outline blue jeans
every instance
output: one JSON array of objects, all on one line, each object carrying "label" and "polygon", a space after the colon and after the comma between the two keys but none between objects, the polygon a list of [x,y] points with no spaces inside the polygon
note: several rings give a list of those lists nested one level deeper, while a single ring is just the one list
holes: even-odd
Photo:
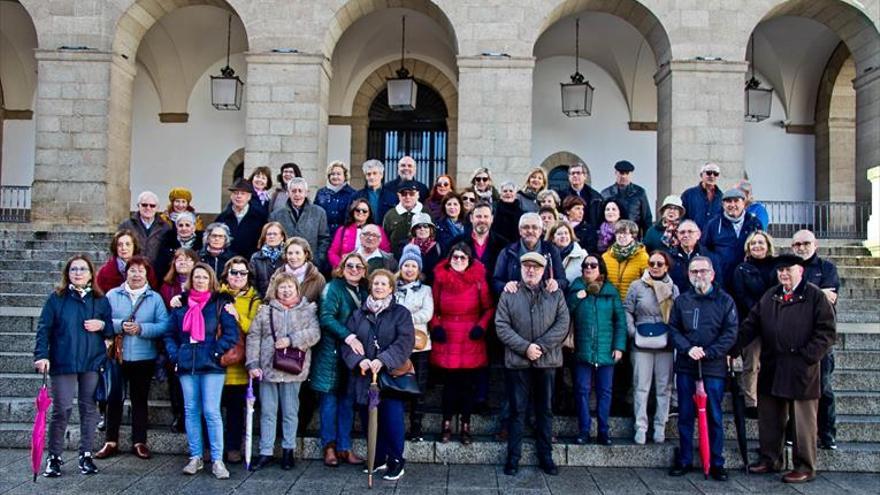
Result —
[{"label": "blue jeans", "polygon": [[[397,399],[382,396],[378,409],[378,431],[376,447],[376,466],[380,466],[389,460],[399,461],[403,459],[405,439],[404,408],[404,401]],[[368,424],[368,409],[366,405],[360,405],[359,409],[363,426]]]},{"label": "blue jeans", "polygon": [[597,410],[598,434],[607,436],[609,432],[608,417],[609,419],[612,394],[612,388],[614,369],[614,365],[598,366],[587,363],[577,362],[574,368],[574,377],[575,395],[578,413],[579,425],[579,431],[581,435],[589,435],[591,428],[591,417],[589,405],[591,390],[595,390],[597,401]]},{"label": "blue jeans", "polygon": [[187,440],[189,445],[190,457],[202,457],[204,448],[202,434],[201,419],[203,415],[206,421],[212,461],[223,460],[224,430],[220,408],[221,400],[225,379],[225,373],[209,373],[207,374],[183,374],[179,376],[184,400],[185,416]]},{"label": "blue jeans", "polygon": [[351,451],[351,433],[354,415],[353,400],[346,392],[341,393],[320,393],[320,432],[322,447],[326,447],[330,444],[335,442],[336,451]]},{"label": "blue jeans", "polygon": [[[696,389],[697,378],[695,376],[679,373],[676,378],[678,398],[679,415],[678,424],[680,443],[678,463],[683,466],[693,466],[693,449],[694,427],[697,412],[695,403],[693,399]],[[724,467],[723,449],[724,445],[724,436],[722,418],[722,403],[726,380],[722,378],[704,377],[704,386],[707,397],[707,417],[708,423],[711,466],[718,467]]]}]

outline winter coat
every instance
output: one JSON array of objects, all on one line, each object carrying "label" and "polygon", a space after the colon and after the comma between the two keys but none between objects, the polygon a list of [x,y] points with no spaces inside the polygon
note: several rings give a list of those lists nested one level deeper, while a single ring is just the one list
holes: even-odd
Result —
[{"label": "winter coat", "polygon": [[[394,208],[394,205],[398,205],[399,199],[397,193],[403,181],[401,177],[398,176],[392,180],[385,182],[381,189],[382,195],[381,200],[381,204],[386,205],[391,205],[390,208]],[[427,200],[429,192],[429,188],[423,183],[414,178],[413,181],[416,185],[419,195],[419,202],[423,203]]]},{"label": "winter coat", "polygon": [[[321,299],[321,295],[326,284],[326,280],[314,264],[310,262],[305,262],[308,266],[304,279],[300,284],[300,295],[312,302],[318,304]],[[275,274],[281,273],[285,271],[286,265],[283,264],[276,270]]]},{"label": "winter coat", "polygon": [[748,258],[737,266],[733,273],[730,293],[734,298],[737,307],[739,320],[743,321],[753,306],[759,301],[766,291],[778,283],[775,267],[775,259],[769,256],[763,259]]},{"label": "winter coat", "polygon": [[758,202],[754,202],[747,205],[746,211],[756,216],[761,224],[761,230],[767,231],[769,224],[770,219],[769,214],[766,208],[762,203]]},{"label": "winter coat", "polygon": [[183,293],[183,286],[179,283],[163,283],[159,291],[165,304],[166,308],[170,310],[170,305],[171,301],[174,297]]},{"label": "winter coat", "polygon": [[482,253],[479,253],[473,235],[472,227],[469,225],[465,232],[451,241],[450,247],[445,249],[443,253],[444,257],[448,255],[450,249],[461,241],[471,248],[474,258],[480,261],[486,268],[487,281],[497,302],[497,294],[494,290],[493,284],[494,270],[499,253],[508,245],[500,236],[490,230]]},{"label": "winter coat", "polygon": [[398,263],[393,254],[377,249],[370,257],[362,252],[361,251],[362,256],[367,260],[367,276],[377,269],[384,269],[394,273],[398,270]]},{"label": "winter coat", "polygon": [[[125,275],[118,270],[117,256],[111,255],[107,262],[98,269],[95,279],[95,285],[102,290],[105,294],[113,289],[121,286],[125,281]],[[158,287],[158,282],[155,271],[151,266],[147,266],[147,281],[151,287]]]},{"label": "winter coat", "polygon": [[[243,294],[237,294],[225,284],[221,287],[221,292],[227,294],[234,299],[234,303],[235,309],[238,314],[237,321],[240,329],[246,339],[253,321],[257,314],[262,302],[255,288],[250,286]],[[248,385],[248,375],[243,362],[226,367],[225,385]]]},{"label": "winter coat", "polygon": [[277,209],[270,215],[269,221],[278,221],[283,227],[288,239],[292,237],[301,237],[307,240],[312,250],[315,266],[322,267],[326,261],[326,256],[330,242],[326,212],[319,206],[312,204],[306,199],[297,217],[289,200],[285,203],[284,207]]},{"label": "winter coat", "polygon": [[[548,292],[540,287],[532,289],[519,281],[517,293],[502,293],[497,306],[495,321],[497,335],[505,348],[505,367],[510,369],[539,368],[556,368],[563,365],[562,343],[568,332],[570,320],[563,290]],[[526,350],[532,342],[539,345],[543,352],[542,356],[533,362],[526,357]]]},{"label": "winter coat", "polygon": [[820,362],[836,341],[836,326],[833,308],[820,288],[804,280],[794,289],[792,301],[784,302],[782,295],[782,286],[778,285],[773,289],[766,292],[757,305],[753,307],[740,329],[738,349],[743,347],[756,337],[761,337],[760,372],[758,376],[758,390],[760,394],[767,394],[784,399],[801,400],[819,399],[822,391],[820,372]]},{"label": "winter coat", "polygon": [[[448,260],[443,260],[435,269],[435,279],[433,287],[434,315],[430,325],[433,330],[441,328],[446,338],[442,341],[434,339],[430,362],[435,366],[446,369],[471,369],[487,366],[486,333],[493,315],[494,306],[485,277],[485,269],[479,261],[474,260],[464,272],[456,272],[449,264]],[[470,331],[478,326],[482,331],[482,335],[476,339],[470,339]]]},{"label": "winter coat", "polygon": [[[262,372],[262,380],[272,383],[304,382],[309,376],[312,356],[311,348],[319,341],[320,337],[316,303],[301,298],[299,304],[289,309],[276,300],[260,306],[247,337],[245,366],[250,370],[259,368]],[[306,352],[302,372],[296,375],[273,368],[273,362],[275,351],[275,341],[285,337],[290,339],[290,348],[297,348]],[[274,323],[275,338],[273,338],[271,323]]]},{"label": "winter coat", "polygon": [[715,216],[719,215],[723,212],[722,199],[723,193],[720,188],[716,185],[714,195],[711,203],[705,190],[700,183],[695,186],[687,189],[681,195],[683,207],[685,208],[685,213],[682,220],[689,219],[694,221],[699,227],[701,231],[705,232],[705,226],[708,221]]},{"label": "winter coat", "polygon": [[382,224],[384,217],[387,212],[395,207],[398,202],[396,191],[392,194],[383,194],[384,189],[382,186],[377,190],[372,190],[365,186],[364,188],[357,190],[353,199],[365,199],[370,204],[373,218],[371,222],[378,225]]},{"label": "winter coat", "polygon": [[345,364],[351,371],[348,391],[358,404],[367,404],[367,393],[371,379],[368,373],[362,376],[359,370],[359,363],[365,359],[377,359],[383,363],[383,372],[400,368],[410,356],[415,342],[414,329],[410,313],[405,307],[393,302],[377,315],[367,310],[365,306],[353,312],[346,325],[349,332],[355,334],[364,345],[365,355],[358,355],[347,345],[341,346],[341,353]]},{"label": "winter coat", "polygon": [[[178,375],[191,374],[225,374],[226,369],[220,366],[220,360],[224,353],[237,343],[240,329],[236,319],[222,307],[234,301],[228,294],[214,293],[202,311],[205,322],[205,341],[190,343],[190,334],[183,331],[183,319],[188,309],[187,302],[188,292],[181,295],[181,307],[173,309],[171,313],[171,327],[164,337],[165,348],[170,362],[176,365]],[[218,313],[220,324],[220,334],[218,339]]]},{"label": "winter coat", "polygon": [[620,261],[614,256],[612,248],[609,248],[602,256],[606,266],[608,275],[607,280],[615,286],[619,293],[622,302],[625,298],[628,290],[631,283],[640,278],[642,274],[648,267],[649,256],[644,246],[640,246],[627,260]]},{"label": "winter coat", "polygon": [[[442,248],[438,241],[426,252],[424,254],[420,252],[422,259],[422,277],[424,282],[428,285],[433,285],[435,274],[435,267],[438,265],[442,258]],[[394,263],[398,263],[398,267],[399,269],[399,264],[396,259]]]},{"label": "winter coat", "polygon": [[[642,324],[663,323],[662,312],[654,289],[640,278],[631,284],[623,304],[627,319],[627,332],[630,339],[635,336],[637,326]],[[644,349],[637,347],[633,341],[633,348],[645,352],[661,351],[671,352],[673,348],[671,338],[667,333],[667,347],[663,349]],[[678,287],[673,284],[668,274],[666,279],[672,284],[672,294],[673,302],[680,294]]]},{"label": "winter coat", "polygon": [[[495,265],[493,280],[493,288],[496,294],[501,294],[507,282],[521,280],[520,256],[526,252],[521,240],[510,244],[500,252]],[[568,285],[564,266],[558,250],[552,243],[540,240],[534,251],[543,255],[549,261],[544,271],[543,280],[551,278],[556,279],[560,290],[564,292]]]},{"label": "winter coat", "polygon": [[615,365],[612,354],[614,350],[625,352],[627,339],[627,319],[618,293],[612,284],[605,281],[597,294],[588,294],[583,298],[578,298],[578,293],[582,290],[586,291],[587,285],[582,276],[571,284],[567,297],[567,303],[573,324],[575,348],[574,355],[578,362],[600,366]]},{"label": "winter coat", "polygon": [[571,245],[571,250],[565,255],[559,254],[563,257],[562,264],[565,272],[565,276],[569,283],[569,288],[572,282],[581,277],[582,273],[581,264],[588,255],[588,252],[575,241]]},{"label": "winter coat", "polygon": [[831,262],[819,257],[815,252],[812,257],[804,262],[804,273],[803,278],[821,289],[826,289],[830,288],[836,291],[840,290],[840,281],[836,266]]},{"label": "winter coat", "polygon": [[349,206],[354,198],[357,191],[347,183],[338,191],[334,191],[327,187],[322,187],[316,192],[314,204],[323,208],[326,214],[328,225],[328,235],[332,238],[340,227],[345,224]]},{"label": "winter coat", "polygon": [[598,236],[597,229],[593,226],[585,221],[581,221],[575,226],[573,226],[577,243],[590,253],[598,253]]},{"label": "winter coat", "polygon": [[259,194],[255,191],[252,195],[249,204],[252,208],[262,210],[264,216],[268,217],[269,212],[270,213],[269,209],[271,206],[271,191],[265,202],[261,199]]},{"label": "winter coat", "polygon": [[[130,295],[122,285],[109,291],[106,296],[112,311],[113,333],[117,335],[123,335],[123,361],[155,360],[158,355],[158,344],[170,328],[170,318],[161,295],[148,287],[133,305]],[[128,335],[123,332],[122,323],[133,317],[140,327],[140,333],[136,335]],[[136,313],[132,316],[132,311],[135,305],[139,305]]]},{"label": "winter coat", "polygon": [[667,251],[672,258],[673,262],[670,268],[669,273],[674,283],[678,288],[680,293],[684,293],[692,288],[689,278],[688,267],[693,258],[697,256],[703,256],[708,258],[712,261],[713,269],[719,274],[719,264],[714,253],[697,243],[690,254],[685,253],[681,246],[676,247]]},{"label": "winter coat", "polygon": [[520,207],[519,202],[507,203],[499,200],[495,202],[493,207],[494,213],[494,220],[490,229],[509,243],[519,239],[518,221],[524,212]]},{"label": "winter coat", "polygon": [[645,190],[640,186],[632,183],[622,188],[618,184],[614,184],[602,190],[601,195],[606,199],[614,198],[624,205],[627,213],[627,218],[636,223],[643,234],[653,222],[650,205]]},{"label": "winter coat", "polygon": [[215,256],[210,253],[205,247],[199,253],[200,260],[208,265],[212,268],[219,278],[223,272],[225,265],[231,258],[235,256],[235,253],[229,248],[224,249],[219,255]]},{"label": "winter coat", "polygon": [[677,351],[675,366],[676,373],[682,373],[694,376],[698,376],[698,365],[689,357],[688,352],[694,346],[702,347],[706,355],[702,360],[702,372],[704,376],[723,378],[727,376],[727,366],[726,357],[736,341],[738,320],[734,300],[716,283],[708,294],[702,295],[692,289],[682,294],[675,300],[670,317],[670,336]]},{"label": "winter coat", "polygon": [[586,204],[584,221],[594,226],[599,225],[604,221],[604,213],[602,206],[604,199],[600,193],[587,184],[578,192],[573,189],[570,185],[563,189],[556,190],[562,203],[569,195],[576,195],[583,199]]},{"label": "winter coat", "polygon": [[[50,363],[50,375],[58,375],[98,371],[105,360],[106,350],[104,338],[113,336],[112,309],[106,297],[95,297],[91,290],[83,298],[75,291],[65,289],[59,294],[53,291],[48,297],[42,309],[38,323],[34,351],[34,360],[48,359]],[[101,332],[89,332],[83,329],[84,321],[90,319],[102,320],[105,324]]]},{"label": "winter coat", "polygon": [[391,245],[391,251],[395,257],[399,258],[403,248],[410,238],[411,224],[414,215],[423,211],[423,205],[417,202],[413,209],[408,211],[399,205],[388,211],[383,219],[382,226],[389,238]]},{"label": "winter coat", "polygon": [[[356,224],[352,223],[338,228],[335,233],[331,242],[327,256],[328,262],[331,268],[337,267],[345,255],[355,250],[360,229]],[[379,227],[381,239],[379,245],[379,249],[385,251],[390,251],[390,242],[383,229]]]},{"label": "winter coat", "polygon": [[745,241],[752,232],[760,229],[760,223],[754,215],[744,212],[745,217],[739,235],[737,236],[732,224],[723,214],[712,218],[707,222],[699,243],[715,253],[720,265],[715,267],[716,275],[716,281],[720,281],[726,289],[730,287],[734,269],[744,256]]},{"label": "winter coat", "polygon": [[289,198],[289,195],[285,187],[277,187],[272,193],[268,204],[266,209],[269,216],[276,210],[280,208],[284,208]]},{"label": "winter coat", "polygon": [[467,223],[462,222],[460,227],[456,226],[452,220],[445,216],[441,216],[437,221],[437,231],[436,238],[441,247],[442,253],[447,253],[453,244],[453,240],[464,234],[468,229]]},{"label": "winter coat", "polygon": [[444,214],[442,203],[443,196],[439,196],[435,194],[429,194],[429,196],[424,203],[424,210],[431,218],[435,223],[439,223]]},{"label": "winter coat", "polygon": [[260,298],[265,298],[268,287],[272,277],[276,272],[280,268],[284,265],[284,261],[283,256],[279,256],[274,262],[259,249],[250,257],[250,268],[254,273],[254,285]]},{"label": "winter coat", "polygon": [[395,293],[395,301],[410,311],[415,332],[421,332],[425,338],[427,342],[426,346],[419,351],[414,349],[413,352],[422,352],[431,350],[432,346],[429,332],[427,327],[434,315],[434,300],[431,286],[426,285],[420,281],[415,281],[396,288]]},{"label": "winter coat", "polygon": [[[312,369],[309,378],[310,385],[313,390],[324,393],[332,393],[338,391],[340,385],[345,385],[343,379],[348,374],[343,366],[339,352],[342,346],[348,347],[344,342],[345,338],[352,333],[345,327],[349,317],[361,304],[367,298],[367,291],[363,286],[356,289],[350,287],[344,279],[337,278],[330,281],[326,286],[322,296],[319,308],[319,317],[321,337],[314,349]],[[354,291],[357,296],[356,302],[350,291]]]},{"label": "winter coat", "polygon": [[667,230],[661,221],[657,222],[652,225],[645,231],[642,241],[646,248],[646,250],[649,254],[657,250],[667,251],[671,248],[667,244],[663,242],[663,236]]},{"label": "winter coat", "polygon": [[249,259],[253,253],[259,249],[258,243],[263,226],[267,223],[267,217],[264,209],[249,207],[243,218],[239,221],[236,216],[230,203],[217,217],[214,221],[224,223],[229,229],[232,237],[232,241],[229,248],[234,254],[242,256],[246,259]]},{"label": "winter coat", "polygon": [[537,192],[529,191],[525,190],[521,190],[517,192],[517,198],[520,204],[520,207],[524,213],[527,212],[533,212],[537,213],[539,210],[539,205],[537,201]]},{"label": "winter coat", "polygon": [[[159,253],[154,269],[159,280],[163,279],[170,269],[173,262],[175,252],[182,246],[177,237],[177,231],[174,228],[166,233],[160,246]],[[193,241],[190,248],[197,253],[203,248],[203,231],[196,231]]]},{"label": "winter coat", "polygon": [[135,212],[129,219],[124,221],[119,226],[117,230],[127,229],[133,231],[140,247],[141,254],[149,260],[151,265],[156,265],[158,260],[159,252],[162,241],[167,232],[173,227],[156,214],[148,232],[140,218],[139,212]]}]

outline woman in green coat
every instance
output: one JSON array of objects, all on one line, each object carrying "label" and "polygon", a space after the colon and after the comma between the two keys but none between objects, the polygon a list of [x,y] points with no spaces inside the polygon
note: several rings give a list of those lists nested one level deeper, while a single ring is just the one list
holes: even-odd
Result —
[{"label": "woman in green coat", "polygon": [[348,373],[339,354],[339,347],[347,345],[357,354],[364,354],[363,343],[345,326],[352,312],[360,307],[367,296],[366,283],[366,262],[360,254],[353,252],[344,256],[333,272],[333,280],[325,286],[322,296],[319,314],[321,339],[313,349],[313,361],[309,380],[311,388],[319,394],[320,427],[324,464],[335,468],[339,463],[358,464],[364,462],[351,451],[351,432],[354,414],[352,398],[348,395],[345,378]]},{"label": "woman in green coat", "polygon": [[582,262],[582,277],[577,278],[570,287],[567,302],[574,323],[575,363],[574,374],[576,403],[578,407],[579,427],[578,444],[589,443],[591,422],[589,403],[591,388],[596,391],[598,424],[597,445],[611,445],[608,423],[611,401],[614,364],[620,360],[626,345],[627,319],[617,290],[607,279],[607,269],[601,257],[590,255]]}]

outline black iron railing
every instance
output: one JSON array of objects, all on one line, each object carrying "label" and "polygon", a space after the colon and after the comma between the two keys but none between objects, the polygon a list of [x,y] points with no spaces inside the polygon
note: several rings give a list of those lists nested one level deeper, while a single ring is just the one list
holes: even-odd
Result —
[{"label": "black iron railing", "polygon": [[28,223],[30,220],[31,204],[31,186],[20,186],[2,185],[0,188],[0,222],[15,223]]},{"label": "black iron railing", "polygon": [[807,229],[813,232],[818,239],[867,239],[867,221],[870,214],[870,203],[866,202],[803,201],[762,201],[768,211],[770,218],[769,230],[771,235],[784,238],[790,237],[799,230]]}]

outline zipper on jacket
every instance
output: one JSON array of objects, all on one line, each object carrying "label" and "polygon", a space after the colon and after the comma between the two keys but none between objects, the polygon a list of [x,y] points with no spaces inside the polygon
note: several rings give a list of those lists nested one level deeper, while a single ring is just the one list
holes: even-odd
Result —
[{"label": "zipper on jacket", "polygon": [[695,308],[694,311],[693,322],[693,327],[695,332],[697,332],[699,323],[699,308]]}]

